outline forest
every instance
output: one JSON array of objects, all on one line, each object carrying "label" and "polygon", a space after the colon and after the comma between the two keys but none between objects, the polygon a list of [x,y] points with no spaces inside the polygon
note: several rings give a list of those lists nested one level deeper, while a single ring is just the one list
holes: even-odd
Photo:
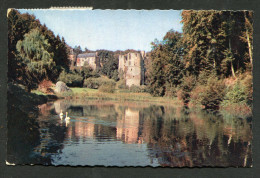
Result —
[{"label": "forest", "polygon": [[[154,97],[161,97],[176,98],[188,106],[201,106],[207,109],[211,109],[228,108],[232,110],[235,108],[251,110],[253,90],[252,82],[253,46],[253,13],[250,11],[185,10],[181,12],[183,28],[181,32],[169,30],[161,41],[156,39],[151,44],[152,48],[145,62],[145,86],[140,86],[144,88],[139,90],[137,86],[132,92],[148,92]],[[33,15],[27,14],[23,14],[13,8],[8,14],[8,82],[18,84],[24,87],[28,93],[37,88],[43,83],[55,83],[60,80],[64,82],[70,87],[79,87],[98,88],[104,83],[109,87],[125,88],[118,72],[118,55],[137,51],[133,50],[119,51],[97,50],[102,66],[99,70],[93,71],[88,65],[80,68],[75,68],[69,59],[68,55],[71,48],[65,41],[64,37],[57,36]],[[75,46],[73,49],[76,54],[87,52],[93,52],[87,49],[82,50],[80,46]],[[115,90],[103,90],[107,93]]]},{"label": "forest", "polygon": [[148,67],[148,85],[150,89],[150,93],[155,96],[175,96],[182,100],[186,104],[194,105],[198,104],[211,109],[216,109],[220,107],[228,107],[232,105],[236,105],[242,108],[249,108],[252,104],[252,64],[253,18],[253,14],[249,11],[216,11],[212,10],[208,11],[184,10],[182,14],[183,33],[176,32],[172,30],[166,33],[162,41],[155,40],[152,44],[153,48],[151,52],[151,60]]}]

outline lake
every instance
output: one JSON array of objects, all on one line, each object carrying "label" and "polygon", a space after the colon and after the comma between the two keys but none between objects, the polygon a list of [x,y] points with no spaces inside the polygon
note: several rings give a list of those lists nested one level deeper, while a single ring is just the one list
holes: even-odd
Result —
[{"label": "lake", "polygon": [[[78,99],[70,100],[65,99],[47,103],[39,107],[39,115],[30,118],[15,111],[8,113],[8,135],[7,156],[8,162],[19,164],[67,165],[75,166],[80,165],[94,166],[98,165],[107,166],[150,166],[154,167],[159,166],[183,167],[219,166],[224,167],[232,166],[239,167],[252,167],[252,121],[252,116],[246,117],[240,117],[232,115],[228,113],[213,112],[192,109],[170,105],[163,105],[141,102],[126,102],[122,103],[114,101],[104,101],[92,100],[86,101]],[[68,113],[71,120],[68,122],[59,118],[59,114],[61,110]]]}]

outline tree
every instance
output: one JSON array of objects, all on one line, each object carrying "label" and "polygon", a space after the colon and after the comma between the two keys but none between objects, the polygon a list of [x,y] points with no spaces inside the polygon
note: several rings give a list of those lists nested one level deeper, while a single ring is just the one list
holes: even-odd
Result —
[{"label": "tree", "polygon": [[253,47],[252,48],[253,32],[253,12],[251,11],[244,11],[243,13],[245,21],[244,28],[244,29],[240,38],[241,38],[241,40],[247,43],[248,52],[249,60],[250,58],[250,63],[252,66],[253,57],[252,53]]},{"label": "tree", "polygon": [[[111,79],[112,77],[116,82],[118,79],[118,71],[117,73],[118,67],[118,58],[116,54],[114,52],[106,50],[101,50],[100,49],[99,54],[100,61],[102,65],[101,70],[102,74],[106,75],[107,76]],[[117,74],[117,78],[116,76]]]},{"label": "tree", "polygon": [[8,13],[8,82],[17,80],[20,76],[22,71],[21,70],[21,63],[19,63],[19,61],[17,57],[17,54],[16,45],[19,40],[23,40],[25,34],[29,32],[32,28],[36,28],[41,23],[35,19],[35,16],[27,14],[20,14],[17,10],[13,9]]},{"label": "tree", "polygon": [[45,24],[41,25],[40,21],[33,15],[27,14],[29,13],[23,14],[19,13],[19,11],[12,9],[8,14],[8,82],[15,82],[22,83],[23,76],[26,71],[24,71],[25,67],[22,59],[21,61],[21,56],[17,50],[17,43],[19,40],[24,41],[25,35],[29,33],[33,29],[37,28],[41,35],[43,35],[50,45],[48,48],[48,53],[53,54],[52,60],[55,64],[51,70],[47,70],[48,75],[51,80],[55,82],[59,75],[59,74],[63,69],[68,70],[69,64],[68,54],[66,44],[66,43],[63,37],[61,40],[59,36],[56,37],[52,31],[47,28]]},{"label": "tree", "polygon": [[235,77],[237,71],[245,71],[247,62],[253,60],[250,56],[252,53],[251,37],[252,29],[252,13],[245,11],[217,11],[213,10],[201,11],[190,10],[182,12],[183,34],[184,44],[186,44],[185,53],[184,57],[187,69],[195,75],[198,76],[201,71],[208,71],[210,74],[212,70],[216,71],[218,75],[223,75],[227,77],[231,75]]},{"label": "tree", "polygon": [[21,61],[23,67],[23,71],[22,80],[20,81],[24,81],[27,87],[28,91],[29,91],[44,79],[49,79],[49,77],[50,71],[54,72],[56,71],[52,69],[55,65],[55,64],[53,60],[53,53],[49,53],[50,44],[48,42],[38,29],[33,29],[27,34],[25,34],[24,39],[19,41],[18,42],[16,46],[19,53],[19,57]]},{"label": "tree", "polygon": [[182,56],[183,50],[181,33],[176,32],[171,29],[164,37],[162,43],[156,40],[152,44],[151,59],[151,65],[149,65],[151,69],[148,69],[149,73],[148,79],[149,83],[150,93],[155,96],[164,96],[166,92],[172,92],[181,82],[183,75],[183,69],[184,67],[182,61]]},{"label": "tree", "polygon": [[76,58],[75,56],[74,66],[76,66],[77,62],[77,57],[81,52],[82,54],[82,50],[80,46],[75,46],[73,50],[74,51]]}]

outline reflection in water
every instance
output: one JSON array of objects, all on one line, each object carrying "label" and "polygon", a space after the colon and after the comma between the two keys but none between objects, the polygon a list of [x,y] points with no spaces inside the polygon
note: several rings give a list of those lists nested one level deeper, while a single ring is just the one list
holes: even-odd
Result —
[{"label": "reflection in water", "polygon": [[[41,114],[34,120],[36,128],[29,143],[30,149],[19,151],[19,156],[13,153],[9,154],[20,158],[18,159],[11,159],[17,163],[22,163],[64,165],[94,165],[117,166],[164,166],[181,167],[186,166],[190,167],[197,166],[242,166],[247,167],[252,165],[251,148],[252,135],[251,122],[246,118],[238,118],[232,115],[225,113],[209,113],[205,111],[193,111],[188,109],[169,106],[163,106],[151,105],[143,103],[120,103],[109,101],[92,101],[84,102],[80,100],[58,100],[58,101],[40,106]],[[60,120],[59,115],[61,110],[68,112],[71,118],[71,121]],[[15,144],[15,141],[8,144],[11,145]],[[27,134],[23,137],[29,137]]]}]

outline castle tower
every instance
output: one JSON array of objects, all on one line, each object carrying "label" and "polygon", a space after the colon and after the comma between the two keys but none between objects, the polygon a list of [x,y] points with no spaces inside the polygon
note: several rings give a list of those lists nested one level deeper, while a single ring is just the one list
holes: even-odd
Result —
[{"label": "castle tower", "polygon": [[145,56],[145,52],[137,52],[133,53],[129,53],[125,55],[119,55],[119,65],[118,69],[119,75],[120,78],[124,78],[128,87],[131,87],[132,85],[139,86],[144,84],[144,60],[143,56]]},{"label": "castle tower", "polygon": [[140,53],[128,53],[128,67],[126,71],[126,75],[125,77],[126,81],[126,85],[130,87],[133,85],[140,86],[142,83],[142,67],[143,69],[142,61],[142,57]]}]

